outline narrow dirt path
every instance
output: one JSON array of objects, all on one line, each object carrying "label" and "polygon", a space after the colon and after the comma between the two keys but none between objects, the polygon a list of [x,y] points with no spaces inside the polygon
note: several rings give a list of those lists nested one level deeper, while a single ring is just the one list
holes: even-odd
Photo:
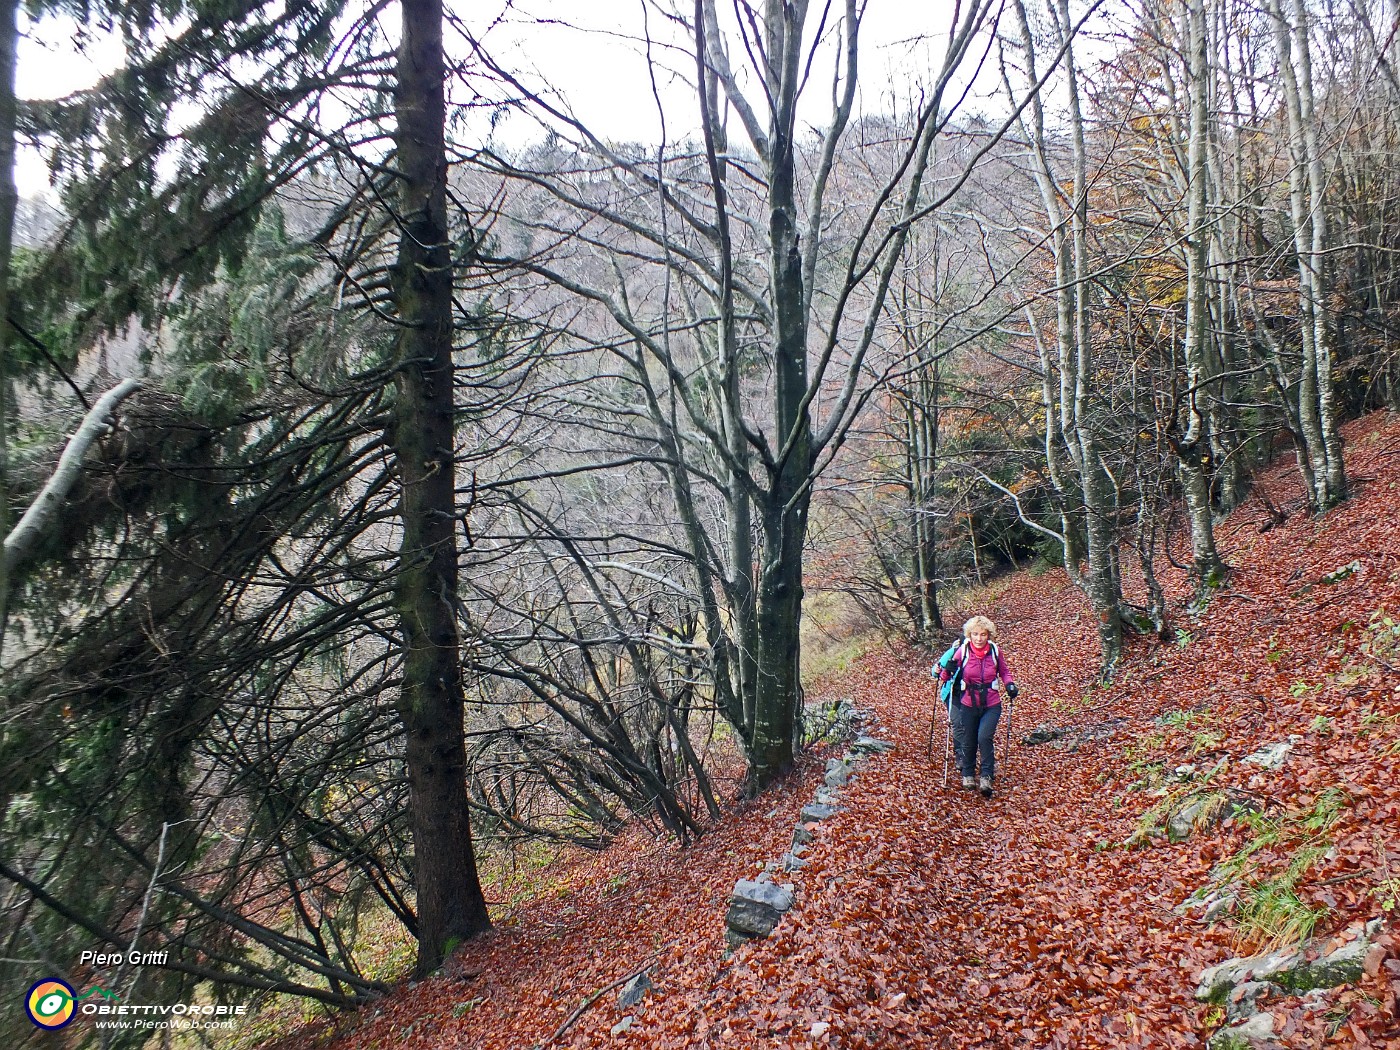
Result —
[{"label": "narrow dirt path", "polygon": [[[733,883],[784,852],[798,812],[819,785],[825,754],[812,754],[774,793],[732,805],[724,823],[687,850],[638,834],[602,855],[574,860],[552,873],[551,892],[497,919],[498,929],[461,949],[443,976],[410,985],[332,1028],[304,1028],[275,1045],[281,1050],[415,1047],[520,1050],[533,1047],[1146,1048],[1198,1047],[1222,1017],[1191,998],[1199,970],[1237,953],[1229,924],[1208,925],[1173,910],[1227,857],[1249,856],[1251,877],[1267,878],[1288,866],[1297,844],[1285,835],[1263,847],[1246,821],[1138,850],[1123,846],[1156,799],[1134,782],[1145,764],[1164,777],[1184,761],[1223,771],[1219,782],[1260,799],[1277,829],[1288,829],[1326,797],[1342,804],[1320,833],[1324,847],[1297,892],[1329,932],[1381,915],[1386,884],[1400,886],[1400,683],[1385,668],[1399,661],[1400,588],[1400,421],[1379,416],[1352,424],[1346,437],[1358,495],[1320,521],[1300,514],[1290,467],[1282,465],[1259,481],[1274,505],[1294,511],[1288,523],[1261,535],[1258,509],[1240,508],[1218,534],[1235,571],[1231,585],[1201,618],[1182,617],[1177,646],[1137,639],[1111,689],[1096,688],[1097,652],[1085,605],[1059,572],[1007,581],[977,610],[992,615],[1023,691],[994,799],[942,785],[943,757],[925,752],[934,692],[926,654],[888,649],[869,654],[829,688],[871,711],[896,750],[874,759],[841,794],[842,812],[817,826],[809,866],[793,875],[798,901],[770,938],[726,952],[722,919]],[[1280,1004],[1274,1011],[1280,1047],[1377,1046],[1400,1050],[1400,959],[1375,965],[1362,987]],[[1042,723],[1095,731],[1076,748],[1022,745],[1025,732]],[[1240,761],[1260,745],[1287,738],[1294,746],[1288,764],[1270,772]],[[618,980],[645,968],[655,987],[639,1005],[625,1010],[615,1000]]]},{"label": "narrow dirt path", "polygon": [[[800,902],[767,943],[746,947],[686,1016],[647,1016],[668,1044],[687,1036],[697,1045],[783,1045],[978,1047],[1128,1046],[1198,1046],[1199,1006],[1191,1000],[1195,971],[1227,953],[1222,940],[1172,912],[1210,865],[1154,865],[1147,854],[1104,848],[1124,841],[1134,821],[1115,816],[1097,778],[1141,727],[1124,721],[1111,738],[1086,743],[1074,752],[1019,743],[1030,727],[1050,720],[1049,703],[1075,674],[1061,666],[1064,652],[1063,589],[1046,583],[1035,600],[1020,589],[1017,618],[1004,617],[1002,645],[1026,689],[1013,712],[1013,747],[999,737],[1003,768],[993,799],[942,784],[944,727],[938,723],[934,754],[926,753],[932,691],[926,665],[906,653],[882,653],[864,661],[854,691],[857,703],[877,713],[881,735],[897,744],[845,791],[843,812],[820,827],[810,866],[799,874]],[[1053,627],[1058,636],[1053,651],[1035,642]]]}]

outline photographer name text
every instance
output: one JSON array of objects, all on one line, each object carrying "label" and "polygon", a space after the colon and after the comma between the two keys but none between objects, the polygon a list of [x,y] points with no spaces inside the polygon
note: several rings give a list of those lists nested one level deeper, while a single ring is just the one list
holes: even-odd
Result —
[{"label": "photographer name text", "polygon": [[134,950],[126,953],[102,953],[86,950],[80,953],[79,965],[90,965],[95,967],[123,965],[150,966],[164,965],[168,958],[168,951],[143,952]]}]

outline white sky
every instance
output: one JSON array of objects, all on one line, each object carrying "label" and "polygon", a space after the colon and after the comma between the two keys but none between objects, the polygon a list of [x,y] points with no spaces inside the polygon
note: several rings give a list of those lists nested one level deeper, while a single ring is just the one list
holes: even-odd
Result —
[{"label": "white sky", "polygon": [[[574,112],[605,139],[659,141],[660,123],[639,41],[643,36],[643,0],[448,0],[476,32],[483,35],[500,62],[524,70],[532,70],[567,99]],[[954,0],[929,0],[919,5],[903,0],[868,0],[862,26],[859,109],[866,112],[890,112],[894,92],[907,96],[928,80],[940,54]],[[70,20],[52,18],[24,28],[19,55],[18,89],[23,98],[54,98],[88,86],[122,61],[122,45],[111,39],[92,38],[80,49]],[[693,91],[657,80],[667,112],[667,136],[674,140],[692,131],[699,117]],[[15,172],[21,195],[38,196],[48,187],[45,168],[34,154],[21,150]],[[680,64],[683,75],[693,75],[693,61],[665,48],[664,39],[671,29],[653,8],[648,17],[659,65]],[[807,119],[822,124],[830,106],[830,66],[813,70]],[[519,117],[512,117],[500,133],[512,138],[534,138],[536,130]],[[735,68],[747,63],[736,42],[730,50]],[[448,32],[447,48],[464,47],[460,38]],[[831,19],[839,17],[845,5],[835,0]]]},{"label": "white sky", "polygon": [[[567,98],[575,114],[600,136],[617,140],[658,141],[661,127],[643,52],[644,25],[656,42],[651,51],[659,67],[680,66],[679,75],[694,80],[694,58],[665,47],[671,28],[653,7],[646,17],[643,0],[494,0],[458,0],[462,18],[484,39],[498,62],[521,71],[536,70],[538,82],[546,82]],[[907,95],[928,80],[945,44],[947,23],[955,6],[952,0],[926,0],[918,5],[905,0],[867,0],[861,31],[859,111],[890,111],[892,91]],[[673,141],[698,126],[698,105],[693,91],[679,81],[669,84],[659,75],[656,86],[667,112],[667,134]],[[829,48],[826,65],[816,63],[807,92],[808,120],[823,124],[831,106]],[[730,39],[730,62],[736,69],[749,64],[736,37]],[[842,0],[834,0],[826,29],[829,34],[845,9]],[[820,18],[819,0],[814,0],[809,34]],[[681,7],[689,13],[693,5],[683,1]],[[729,3],[720,3],[721,12],[732,9]]]},{"label": "white sky", "polygon": [[[124,52],[120,42],[112,38],[92,39],[80,48],[74,36],[75,23],[67,19],[50,18],[37,25],[22,17],[18,54],[17,91],[20,98],[35,100],[56,98],[94,85],[106,71],[116,68],[122,60]],[[16,180],[21,196],[40,196],[48,187],[47,171],[35,153],[21,148],[16,160]]]}]

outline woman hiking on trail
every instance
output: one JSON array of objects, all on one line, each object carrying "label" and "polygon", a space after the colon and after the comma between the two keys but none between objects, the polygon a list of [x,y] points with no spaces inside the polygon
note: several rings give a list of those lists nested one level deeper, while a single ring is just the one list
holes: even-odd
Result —
[{"label": "woman hiking on trail", "polygon": [[[999,679],[1007,697],[1014,700],[1019,693],[1014,678],[995,642],[997,628],[989,618],[976,614],[963,627],[965,641],[949,650],[939,661],[939,681],[943,683],[956,679],[951,703],[957,741],[955,749],[964,788],[978,787],[984,797],[991,797],[995,768],[994,736],[1001,716],[1001,694],[996,684]],[[978,754],[981,758],[981,780],[976,779]]]}]

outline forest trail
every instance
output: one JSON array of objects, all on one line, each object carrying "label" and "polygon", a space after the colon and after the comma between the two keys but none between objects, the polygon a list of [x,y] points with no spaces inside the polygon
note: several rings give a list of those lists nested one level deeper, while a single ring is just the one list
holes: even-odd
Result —
[{"label": "forest trail", "polygon": [[[722,917],[734,883],[786,849],[796,814],[818,785],[826,754],[814,754],[778,791],[732,809],[723,825],[686,851],[639,836],[559,870],[551,893],[498,917],[498,930],[460,950],[443,976],[408,986],[332,1030],[307,1028],[275,1044],[280,1048],[467,1047],[478,1050],[536,1047],[1197,1047],[1221,1023],[1220,1011],[1192,998],[1199,970],[1242,952],[1237,922],[1206,923],[1174,910],[1224,859],[1245,855],[1245,882],[1275,878],[1301,846],[1325,845],[1294,889],[1303,904],[1325,910],[1317,933],[1330,934],[1383,914],[1385,880],[1400,878],[1400,687],[1392,672],[1400,637],[1382,624],[1400,614],[1400,421],[1376,414],[1347,428],[1356,497],[1320,521],[1305,516],[1290,464],[1262,475],[1258,491],[1292,513],[1287,523],[1261,534],[1262,506],[1253,498],[1219,529],[1233,582],[1199,618],[1180,612],[1176,645],[1134,639],[1112,687],[1096,686],[1094,633],[1083,603],[1058,572],[1010,578],[989,589],[985,610],[999,623],[1001,644],[1024,691],[1014,711],[1014,739],[992,800],[942,783],[942,724],[932,757],[925,752],[933,693],[927,654],[887,649],[870,653],[827,689],[854,697],[896,749],[873,759],[841,793],[842,812],[817,825],[809,866],[793,875],[798,901],[770,937],[725,953]],[[1280,1046],[1400,1046],[1394,1012],[1400,965],[1392,956],[1357,988],[1273,1003]],[[1125,846],[1180,764],[1216,769],[1219,784],[1257,797],[1274,820],[1275,842],[1261,842],[1247,821],[1231,820],[1174,844],[1157,835],[1138,849]],[[1280,770],[1264,770],[1240,761],[1258,747],[1293,736],[1293,752]],[[616,1002],[619,980],[646,967],[655,989],[627,1011]],[[1079,747],[1025,745],[1024,734],[1042,724],[1077,730]],[[1334,800],[1320,832],[1301,830],[1323,799]],[[1186,582],[1166,581],[1179,602]]]}]

